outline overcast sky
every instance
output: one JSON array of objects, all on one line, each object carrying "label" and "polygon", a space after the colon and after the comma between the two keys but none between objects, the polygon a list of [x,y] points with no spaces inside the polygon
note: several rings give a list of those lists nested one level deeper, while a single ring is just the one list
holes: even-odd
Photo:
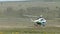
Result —
[{"label": "overcast sky", "polygon": [[1,1],[28,1],[26,0],[0,0]]}]

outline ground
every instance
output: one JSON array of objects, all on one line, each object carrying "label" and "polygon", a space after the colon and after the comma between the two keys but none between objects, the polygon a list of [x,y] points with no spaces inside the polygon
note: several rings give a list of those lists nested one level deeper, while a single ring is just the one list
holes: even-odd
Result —
[{"label": "ground", "polygon": [[[0,34],[60,34],[60,26],[58,22],[52,20],[48,20],[48,22],[45,28],[37,28],[37,29],[36,28],[35,29],[33,25],[34,23],[25,19],[24,21],[22,18],[21,19],[18,19],[16,20],[14,19],[15,21],[13,21],[13,19],[11,21],[8,22],[8,19],[0,19]],[[52,22],[54,22],[52,23]],[[55,22],[56,22],[56,23]],[[55,24],[54,24],[55,23]]]},{"label": "ground", "polygon": [[2,31],[2,33],[7,34],[13,34],[11,33],[15,34],[13,33],[18,34],[60,34],[60,27],[49,27],[36,29],[32,27],[32,28],[27,27],[25,28],[7,28],[9,29],[5,28],[4,30],[4,28],[0,30],[0,34]]}]

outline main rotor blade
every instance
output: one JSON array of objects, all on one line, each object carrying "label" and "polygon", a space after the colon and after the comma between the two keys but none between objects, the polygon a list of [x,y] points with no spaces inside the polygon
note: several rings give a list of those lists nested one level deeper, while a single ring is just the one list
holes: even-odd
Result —
[{"label": "main rotor blade", "polygon": [[34,18],[39,16],[28,15],[24,15],[22,16],[30,17],[34,17]]}]

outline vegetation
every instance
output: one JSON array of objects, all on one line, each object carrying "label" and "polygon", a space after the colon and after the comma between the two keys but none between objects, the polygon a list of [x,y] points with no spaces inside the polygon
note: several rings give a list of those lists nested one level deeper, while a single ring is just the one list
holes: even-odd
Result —
[{"label": "vegetation", "polygon": [[[48,19],[60,18],[60,4],[58,3],[52,3],[46,2],[48,3],[44,2],[43,3],[37,2],[31,2],[33,3],[29,2],[10,2],[12,3],[8,2],[0,2],[0,17],[7,17],[5,16],[18,17],[23,17],[23,18],[25,17],[23,15],[27,14],[25,15],[31,15],[40,16],[41,14],[44,15],[45,18]],[[3,15],[4,16],[2,16],[2,15]]]},{"label": "vegetation", "polygon": [[[0,30],[1,32],[0,33],[7,34],[14,34],[12,33],[17,34],[60,34],[60,28],[56,27],[49,27],[45,28],[44,29],[42,28],[38,29],[32,28],[21,28],[9,29],[5,30],[7,29],[3,30]],[[58,28],[58,29],[57,30],[57,28]]]},{"label": "vegetation", "polygon": [[[53,26],[53,25],[60,25],[60,3],[56,2],[55,3],[53,2],[53,3],[52,2],[0,2],[0,18],[3,18],[3,17],[6,18],[6,19],[0,19],[0,24],[2,27],[0,31],[5,33],[4,34],[11,34],[11,32],[18,32],[23,34],[25,34],[25,33],[28,34],[28,33],[31,33],[31,34],[40,34],[41,32],[42,34],[45,33],[46,34],[47,33],[47,34],[52,34],[51,32],[53,32],[53,34],[60,34],[60,27],[47,27],[44,29],[42,27],[41,29],[34,29],[34,28],[13,28],[13,29],[9,29],[10,27],[7,27],[7,29],[5,28],[5,31],[3,26],[11,26],[11,28],[12,28],[12,26],[28,26],[29,27],[29,26],[33,26],[34,23],[32,23],[27,16],[24,16],[24,15],[33,15],[33,16],[40,16],[42,14],[47,19],[47,22],[48,22],[47,25],[52,25]],[[56,1],[56,0],[48,0],[48,1]],[[10,22],[9,19],[7,19],[7,17],[10,17]],[[47,1],[47,0],[43,0],[43,1]],[[26,20],[25,18],[27,18]],[[32,17],[29,17],[32,18]],[[11,17],[13,17],[11,18]],[[48,19],[50,19],[48,20]],[[42,32],[44,32],[42,33]],[[42,0],[41,0],[42,1]],[[16,18],[15,18],[16,17]],[[36,30],[36,31],[35,31]],[[50,32],[50,33],[49,33]]]}]

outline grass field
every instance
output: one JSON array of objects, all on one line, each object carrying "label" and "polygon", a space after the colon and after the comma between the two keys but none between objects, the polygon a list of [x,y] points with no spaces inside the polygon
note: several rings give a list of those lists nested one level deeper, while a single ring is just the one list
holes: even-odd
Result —
[{"label": "grass field", "polygon": [[45,28],[44,29],[42,28],[38,29],[32,28],[16,28],[10,29],[0,30],[1,32],[0,33],[5,34],[60,34],[60,27],[49,27]]},{"label": "grass field", "polygon": [[[26,19],[24,21],[23,18],[16,18],[16,20],[11,18],[12,20],[9,21],[9,23],[7,18],[3,18],[3,20],[1,17],[0,22],[0,34],[60,34],[60,26],[56,26],[60,23],[58,22],[57,22],[54,20],[48,20],[48,22],[46,28],[37,28],[39,29],[34,28],[33,24],[35,24]],[[54,23],[55,23],[55,24],[54,25]]]},{"label": "grass field", "polygon": [[[60,4],[59,2],[55,3],[57,2],[50,3],[52,2],[48,3],[50,2],[24,2],[26,3],[22,2],[2,2],[4,3],[0,3],[0,34],[60,34]],[[40,14],[45,15],[43,16],[47,18],[47,24],[46,28],[37,28],[39,29],[34,28],[33,23],[34,25],[34,23],[30,21],[31,20],[29,19],[33,17],[29,17],[23,15],[31,15],[35,16],[33,15],[40,16]],[[18,19],[18,17],[19,17],[19,18]],[[35,18],[33,18],[33,19],[34,19]],[[49,19],[50,19],[50,20],[49,21]]]},{"label": "grass field", "polygon": [[35,24],[28,19],[20,18],[8,18],[10,19],[6,18],[0,18],[0,34],[60,34],[60,25],[59,27],[60,23],[59,24],[58,19],[52,20],[47,20],[47,24],[46,28],[37,28],[39,29],[34,28],[33,24]]}]

